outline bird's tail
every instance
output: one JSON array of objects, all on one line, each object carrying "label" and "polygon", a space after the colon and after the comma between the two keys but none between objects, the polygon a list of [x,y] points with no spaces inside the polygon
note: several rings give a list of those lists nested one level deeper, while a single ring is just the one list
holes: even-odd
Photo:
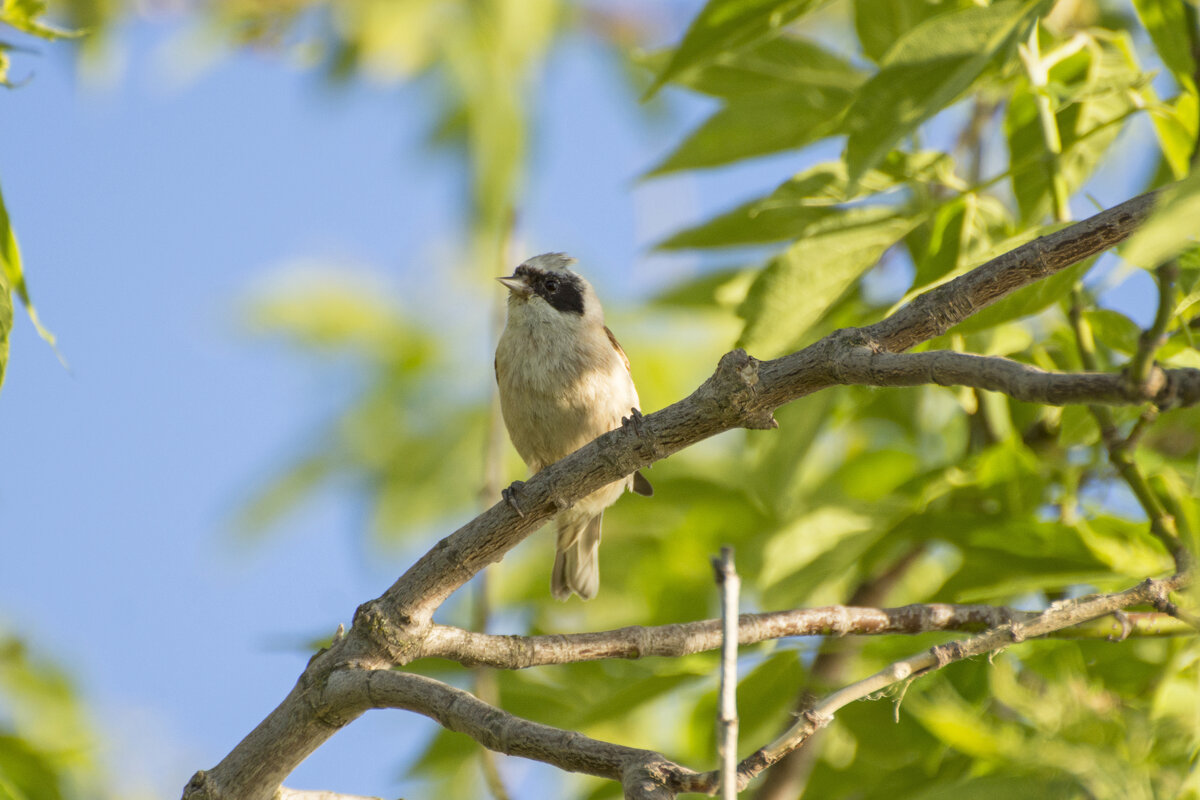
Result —
[{"label": "bird's tail", "polygon": [[558,600],[566,601],[573,591],[586,601],[597,595],[599,584],[598,552],[601,536],[602,513],[588,519],[573,521],[560,513],[557,531],[557,549],[551,582],[552,595]]}]

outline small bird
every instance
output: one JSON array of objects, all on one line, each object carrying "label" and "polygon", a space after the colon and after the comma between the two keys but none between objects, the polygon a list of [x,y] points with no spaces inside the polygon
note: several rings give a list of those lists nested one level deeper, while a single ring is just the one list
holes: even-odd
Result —
[{"label": "small bird", "polygon": [[[547,253],[527,259],[509,276],[496,279],[509,289],[506,325],[498,343],[495,366],[502,412],[512,443],[533,474],[564,457],[599,436],[622,425],[624,416],[640,417],[638,396],[631,376],[629,361],[611,331],[605,326],[601,306],[589,282],[569,268],[576,260],[561,253]],[[566,601],[573,591],[586,601],[597,594],[599,583],[598,553],[603,512],[627,489],[648,497],[654,492],[646,478],[638,473],[600,488],[556,515],[557,549],[551,580],[552,595]]]}]

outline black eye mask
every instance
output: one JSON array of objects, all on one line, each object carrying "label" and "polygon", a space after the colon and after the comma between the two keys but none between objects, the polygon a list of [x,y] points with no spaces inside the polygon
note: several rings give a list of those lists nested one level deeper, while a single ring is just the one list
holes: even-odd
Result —
[{"label": "black eye mask", "polygon": [[541,297],[550,305],[557,310],[564,313],[574,313],[582,316],[584,312],[584,304],[582,288],[577,277],[570,273],[562,272],[544,272],[519,267],[515,274],[524,278],[529,283],[535,294]]}]

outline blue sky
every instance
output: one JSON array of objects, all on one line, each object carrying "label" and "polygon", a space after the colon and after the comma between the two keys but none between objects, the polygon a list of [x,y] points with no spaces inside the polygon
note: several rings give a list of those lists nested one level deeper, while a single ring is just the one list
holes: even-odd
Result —
[{"label": "blue sky", "polygon": [[[195,769],[212,766],[286,694],[307,659],[294,643],[348,622],[357,604],[380,593],[407,564],[402,554],[369,551],[361,544],[360,520],[350,499],[331,492],[286,522],[286,534],[250,548],[231,537],[229,520],[249,489],[283,463],[306,432],[347,394],[281,346],[250,339],[238,330],[238,302],[298,261],[377,277],[399,294],[423,289],[439,255],[456,250],[463,176],[455,160],[422,149],[427,116],[420,90],[352,85],[331,91],[315,78],[263,57],[233,54],[187,84],[171,85],[162,54],[179,30],[139,23],[122,32],[122,71],[105,88],[80,85],[66,45],[40,45],[41,55],[18,55],[13,76],[33,80],[1,96],[0,178],[22,249],[33,297],[71,367],[64,369],[19,312],[0,410],[0,621],[61,663],[78,680],[104,734],[111,774],[126,796],[172,796]],[[693,266],[690,257],[648,257],[647,245],[698,214],[706,190],[710,209],[728,205],[792,172],[795,155],[711,179],[678,178],[641,186],[635,181],[704,110],[703,102],[676,102],[670,120],[648,127],[634,116],[633,97],[594,46],[578,40],[556,51],[547,72],[523,234],[531,250],[566,249],[584,259],[605,296],[632,300]],[[432,724],[401,713],[376,713],[344,730],[294,774],[288,785],[395,796],[404,758]]]},{"label": "blue sky", "polygon": [[[124,69],[107,89],[81,87],[65,45],[43,45],[41,56],[17,55],[14,76],[34,75],[26,87],[0,95],[0,179],[21,244],[35,301],[71,366],[64,370],[19,311],[0,404],[0,621],[61,662],[79,682],[105,735],[109,770],[126,796],[173,796],[195,769],[211,767],[286,694],[308,657],[293,644],[349,620],[357,604],[382,592],[407,564],[404,555],[364,549],[353,502],[330,492],[287,521],[285,534],[253,548],[234,541],[228,522],[249,488],[279,467],[302,435],[343,400],[346,394],[280,345],[251,340],[238,330],[237,303],[297,261],[375,275],[398,293],[429,291],[428,270],[456,247],[463,174],[452,159],[422,150],[427,115],[420,90],[351,85],[330,91],[319,80],[261,56],[233,54],[187,84],[169,85],[161,55],[177,29],[137,23],[122,34]],[[531,252],[562,248],[582,257],[605,297],[631,301],[696,267],[693,258],[650,256],[647,247],[672,229],[768,188],[811,159],[793,154],[699,177],[635,182],[708,107],[675,97],[668,120],[649,125],[636,116],[633,97],[594,46],[577,40],[555,52],[547,71],[522,236]],[[374,713],[337,735],[288,780],[289,785],[396,797],[403,760],[433,724],[403,713]],[[1133,286],[1121,304],[1138,309],[1144,287]],[[1110,204],[1126,197],[1114,187],[1099,198]],[[510,761],[514,777],[530,780],[526,766]]]}]

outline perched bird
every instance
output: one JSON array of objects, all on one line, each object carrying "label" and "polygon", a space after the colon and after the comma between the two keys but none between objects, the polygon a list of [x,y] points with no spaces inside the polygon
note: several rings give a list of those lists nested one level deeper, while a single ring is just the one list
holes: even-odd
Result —
[{"label": "perched bird", "polygon": [[[625,416],[637,416],[639,402],[628,359],[610,330],[605,326],[601,306],[589,282],[569,268],[576,260],[561,253],[548,253],[529,258],[508,277],[497,278],[509,290],[506,325],[498,343],[495,366],[502,412],[511,440],[533,474],[552,464],[603,434],[620,426]],[[585,600],[594,597],[599,587],[598,551],[603,513],[627,489],[649,497],[653,490],[639,471],[628,477],[600,488],[556,515],[557,551],[551,579],[552,595],[564,601],[574,592]]]}]

